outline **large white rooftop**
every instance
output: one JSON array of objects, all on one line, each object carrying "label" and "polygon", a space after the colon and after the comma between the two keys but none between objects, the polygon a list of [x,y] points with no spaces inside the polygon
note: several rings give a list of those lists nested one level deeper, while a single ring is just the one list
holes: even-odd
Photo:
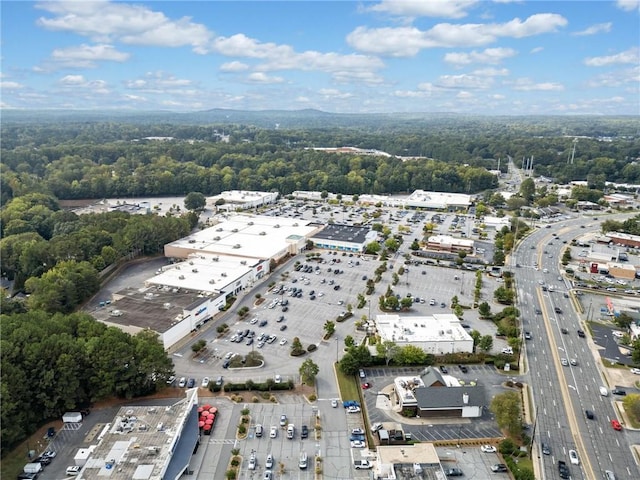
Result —
[{"label": "large white rooftop", "polygon": [[447,313],[445,314],[434,314],[430,316],[408,316],[402,317],[396,314],[380,315],[376,315],[376,325],[379,333],[384,340],[389,340],[398,343],[431,342],[444,342],[467,341],[472,339],[465,329],[462,326],[457,316],[453,314]]},{"label": "large white rooftop", "polygon": [[466,194],[439,192],[434,192],[419,190],[415,190],[406,200],[406,205],[410,207],[419,207],[437,209],[460,206],[467,207],[471,204],[471,196]]},{"label": "large white rooftop", "polygon": [[218,292],[231,282],[236,282],[240,278],[251,271],[255,264],[260,262],[254,258],[204,254],[191,254],[187,260],[165,267],[161,273],[147,280],[146,284],[167,286],[195,291],[210,292]]},{"label": "large white rooftop", "polygon": [[267,259],[279,256],[283,250],[287,250],[289,244],[298,242],[302,239],[310,236],[320,228],[300,219],[253,215],[235,215],[225,221],[214,226],[197,232],[167,245],[170,248],[184,249],[188,251],[251,258]]}]

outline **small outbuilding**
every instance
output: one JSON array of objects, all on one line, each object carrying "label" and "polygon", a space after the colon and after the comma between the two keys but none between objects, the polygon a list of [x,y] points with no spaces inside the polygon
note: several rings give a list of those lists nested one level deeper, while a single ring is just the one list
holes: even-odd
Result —
[{"label": "small outbuilding", "polygon": [[65,414],[64,412],[62,419],[64,423],[81,423],[83,419],[82,413],[78,412],[66,412]]}]

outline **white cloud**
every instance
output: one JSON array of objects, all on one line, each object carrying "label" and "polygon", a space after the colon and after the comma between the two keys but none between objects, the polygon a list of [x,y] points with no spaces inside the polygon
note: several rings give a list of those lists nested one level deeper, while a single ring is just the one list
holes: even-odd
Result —
[{"label": "white cloud", "polygon": [[347,92],[343,92],[337,89],[324,88],[319,90],[318,93],[326,99],[347,99],[353,97],[353,94]]},{"label": "white cloud", "polygon": [[388,13],[392,15],[408,17],[431,17],[454,18],[461,18],[467,15],[467,10],[474,6],[478,0],[438,0],[418,1],[412,0],[408,1],[402,0],[383,0],[379,3],[367,9],[376,12]]},{"label": "white cloud", "polygon": [[24,88],[24,85],[14,81],[0,81],[0,90],[9,90],[20,89]]},{"label": "white cloud", "polygon": [[374,28],[358,27],[347,36],[347,42],[354,48],[360,51],[375,54],[396,57],[407,57],[414,56],[422,49],[438,47],[469,47],[486,45],[493,42],[502,37],[520,38],[553,32],[567,24],[567,20],[559,14],[542,13],[532,15],[523,21],[517,18],[505,23],[479,24],[454,24],[444,23],[438,24],[428,30],[424,31],[412,26]]},{"label": "white cloud", "polygon": [[609,87],[613,88],[628,85],[635,87],[635,93],[637,93],[637,85],[640,84],[640,65],[633,66],[635,67],[618,70],[614,72],[608,72],[597,76],[587,81],[587,85],[590,87]]},{"label": "white cloud", "polygon": [[458,89],[462,88],[469,89],[485,89],[490,87],[493,83],[493,79],[490,77],[483,77],[466,74],[459,75],[443,75],[439,77],[436,84],[441,88],[454,89]]},{"label": "white cloud", "polygon": [[497,64],[506,58],[514,56],[517,52],[510,48],[498,47],[500,48],[489,48],[482,51],[474,51],[466,53],[460,52],[453,52],[445,54],[444,61],[451,64],[458,65],[465,65],[473,63]]},{"label": "white cloud", "polygon": [[617,0],[616,4],[617,4],[618,8],[627,11],[640,10],[640,0]]},{"label": "white cloud", "polygon": [[544,49],[544,47],[536,47],[532,49],[531,49],[530,53],[535,54],[543,51]]},{"label": "white cloud", "polygon": [[373,72],[361,71],[350,71],[347,70],[343,71],[338,71],[332,72],[332,76],[335,81],[339,83],[355,83],[367,85],[380,85],[384,83],[384,79]]},{"label": "white cloud", "polygon": [[95,68],[98,61],[113,61],[121,63],[127,61],[130,57],[129,53],[119,51],[111,45],[105,44],[90,45],[82,44],[83,45],[64,48],[54,49],[50,57],[41,65],[33,68],[35,71],[42,72],[54,71],[62,68]]},{"label": "white cloud", "polygon": [[85,83],[86,82],[85,78],[81,75],[67,75],[60,79],[59,83],[66,86],[81,85]]},{"label": "white cloud", "polygon": [[478,69],[473,71],[472,74],[478,76],[506,76],[509,74],[509,70],[505,68],[500,69],[488,67],[489,68]]},{"label": "white cloud", "polygon": [[233,61],[231,62],[223,63],[220,67],[220,71],[225,72],[238,72],[245,71],[249,69],[249,67],[247,64],[237,61]]},{"label": "white cloud", "polygon": [[471,93],[466,91],[460,91],[456,96],[456,98],[462,100],[466,100],[474,97],[475,96]]},{"label": "white cloud", "polygon": [[632,48],[614,55],[597,57],[590,57],[585,59],[584,64],[588,66],[598,67],[621,64],[637,64],[640,60],[640,56],[638,47],[632,47]]},{"label": "white cloud", "polygon": [[[164,91],[181,87],[187,87],[193,84],[192,80],[178,78],[171,74],[161,71],[154,72],[147,72],[143,78],[129,80],[125,82],[125,87],[131,89],[159,93]],[[182,93],[189,92],[184,90],[183,89]]]},{"label": "white cloud", "polygon": [[401,90],[397,90],[392,93],[393,96],[401,98],[425,98],[429,96],[431,92],[425,91],[421,91]]},{"label": "white cloud", "polygon": [[525,78],[521,78],[511,83],[514,90],[523,91],[560,91],[564,90],[564,86],[558,83],[552,82],[548,82],[534,83],[531,79]]},{"label": "white cloud", "polygon": [[253,83],[268,84],[281,83],[285,80],[280,77],[266,75],[264,72],[254,72],[249,74],[247,78],[249,82]]},{"label": "white cloud", "polygon": [[606,23],[594,24],[581,31],[575,32],[571,35],[580,36],[587,36],[596,34],[601,33],[606,33],[610,32],[612,25],[611,21]]},{"label": "white cloud", "polygon": [[147,98],[142,96],[135,95],[129,94],[125,94],[124,97],[127,101],[128,100],[136,102],[147,102]]},{"label": "white cloud", "polygon": [[37,4],[37,8],[46,11],[53,16],[38,18],[37,24],[50,30],[70,32],[90,38],[98,42],[108,43],[119,41],[126,44],[171,47],[191,46],[195,53],[206,53],[212,34],[204,25],[191,22],[190,17],[183,17],[177,20],[168,19],[162,12],[153,11],[145,6],[111,2],[100,0],[93,0],[89,2],[72,1],[64,2],[44,2]]}]

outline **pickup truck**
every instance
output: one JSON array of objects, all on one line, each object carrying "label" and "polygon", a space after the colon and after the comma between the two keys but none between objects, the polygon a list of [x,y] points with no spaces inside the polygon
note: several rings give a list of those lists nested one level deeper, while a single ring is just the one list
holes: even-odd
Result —
[{"label": "pickup truck", "polygon": [[570,476],[569,469],[565,461],[560,461],[559,459],[558,463],[558,467],[560,478],[564,479],[568,479]]},{"label": "pickup truck", "polygon": [[357,469],[368,469],[372,468],[372,464],[367,460],[355,460],[354,463],[354,468]]}]

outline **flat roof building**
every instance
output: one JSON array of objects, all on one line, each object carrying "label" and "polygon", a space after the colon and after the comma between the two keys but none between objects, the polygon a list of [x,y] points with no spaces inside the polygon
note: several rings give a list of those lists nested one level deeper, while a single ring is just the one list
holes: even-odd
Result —
[{"label": "flat roof building", "polygon": [[419,480],[442,479],[446,478],[444,474],[436,448],[432,443],[421,443],[423,442],[410,445],[400,445],[378,446],[376,449],[376,456],[375,467],[373,471],[373,477],[377,480]]},{"label": "flat roof building", "polygon": [[462,326],[456,314],[434,314],[430,316],[419,316],[402,317],[396,314],[376,315],[375,322],[377,331],[383,341],[391,341],[399,345],[406,344],[411,344],[423,349],[427,353],[438,355],[449,353],[464,352],[469,353],[473,351],[473,339]]},{"label": "flat roof building", "polygon": [[372,231],[370,227],[362,227],[339,224],[330,224],[316,233],[311,238],[315,247],[331,250],[358,252],[363,252],[367,244],[377,239],[377,232]]},{"label": "flat roof building", "polygon": [[[279,194],[278,192],[264,192],[237,190],[223,191],[218,195],[207,197],[206,202],[207,206],[218,210],[229,211],[246,210],[273,203],[277,201]],[[224,201],[224,203],[217,205],[219,201]]]},{"label": "flat roof building", "polygon": [[312,236],[321,229],[323,225],[314,225],[299,219],[253,215],[235,215],[227,220],[212,227],[194,233],[188,236],[168,244],[164,248],[165,256],[176,258],[186,258],[193,254],[226,255],[247,258],[279,260],[289,254],[296,255],[306,247],[306,239]]},{"label": "flat roof building", "polygon": [[475,241],[468,239],[458,238],[446,235],[432,235],[427,238],[427,243],[426,248],[429,250],[436,250],[456,253],[461,251],[469,253],[473,252]]},{"label": "flat roof building", "polygon": [[441,192],[434,192],[419,190],[415,190],[409,197],[405,199],[404,204],[410,208],[419,208],[445,210],[454,209],[467,209],[471,204],[471,196],[466,194]]},{"label": "flat roof building", "polygon": [[126,406],[121,408],[113,420],[106,428],[98,443],[83,461],[84,465],[77,477],[79,480],[86,479],[107,478],[111,480],[174,480],[180,478],[187,468],[195,447],[199,440],[198,414],[197,409],[198,398],[197,389],[186,390],[186,398],[168,406]]}]

